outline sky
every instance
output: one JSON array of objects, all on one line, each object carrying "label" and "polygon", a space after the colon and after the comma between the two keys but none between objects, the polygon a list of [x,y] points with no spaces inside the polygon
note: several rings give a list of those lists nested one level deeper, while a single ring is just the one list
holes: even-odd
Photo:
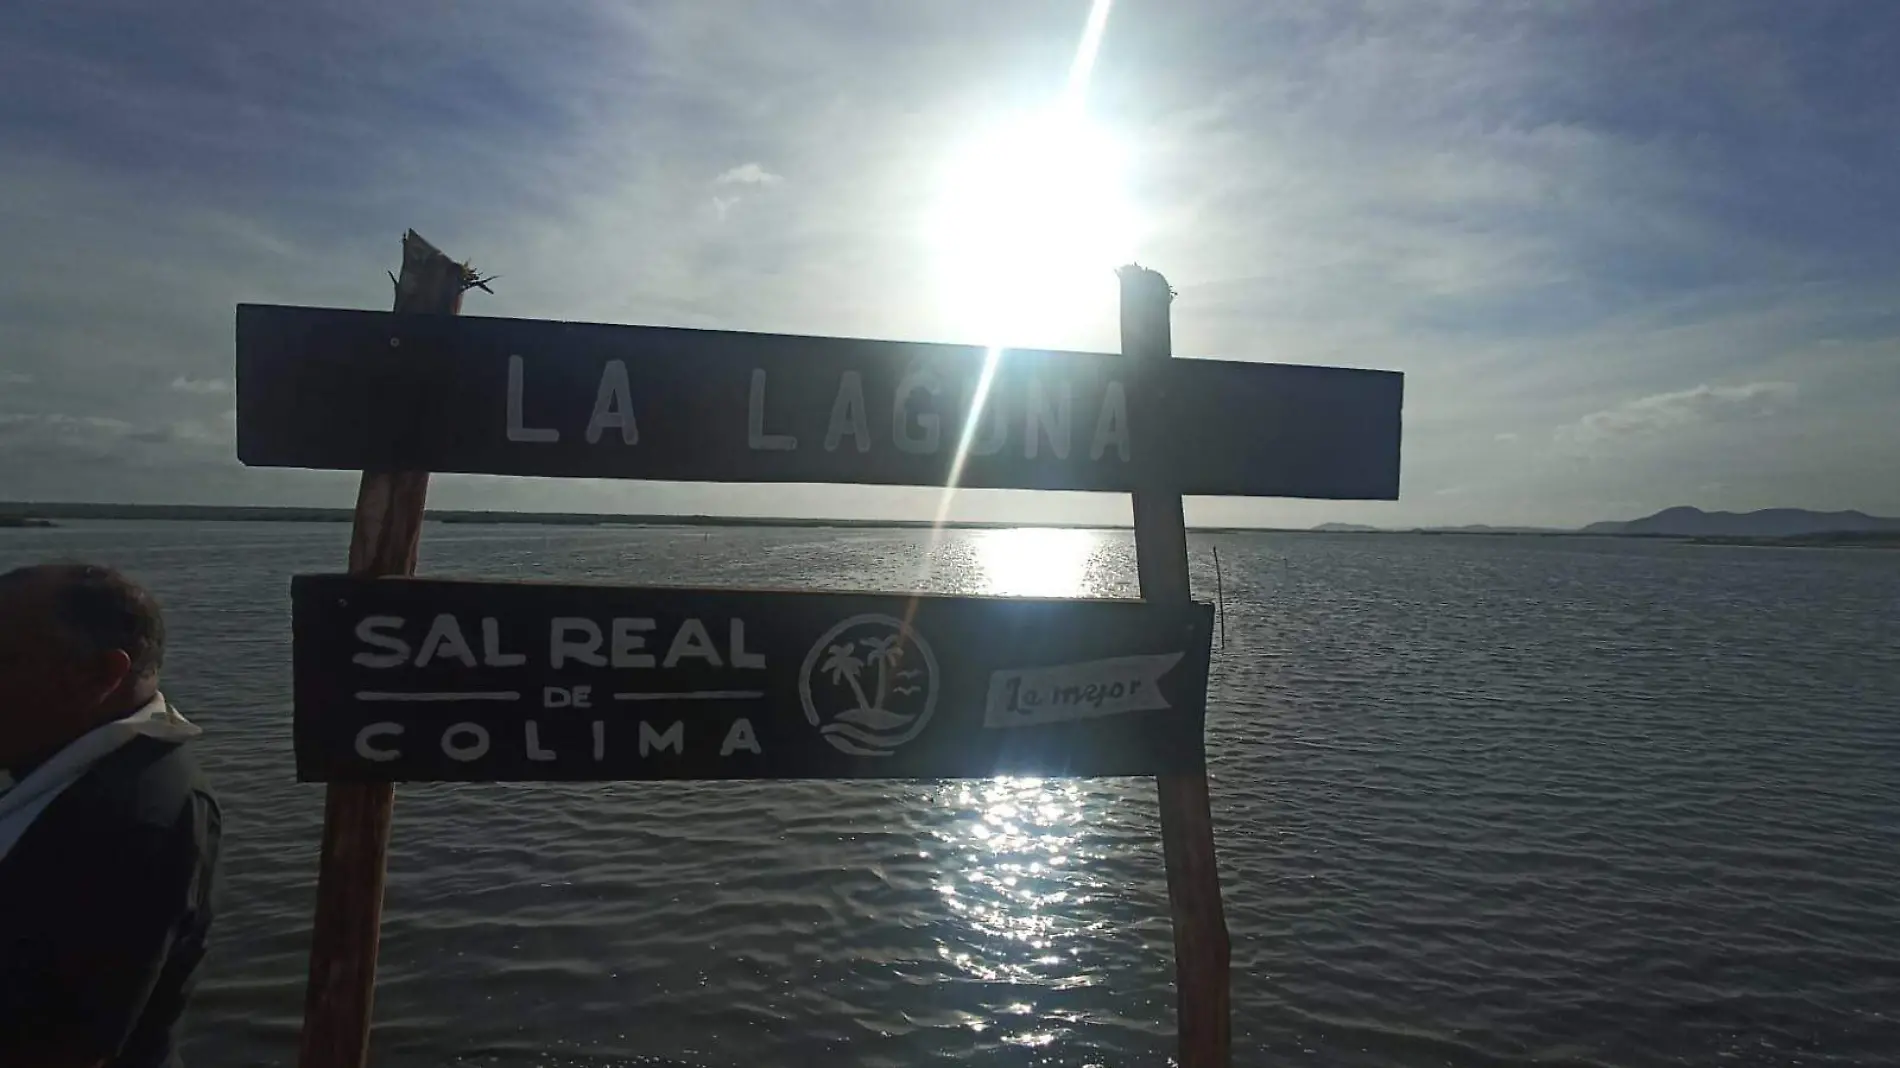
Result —
[{"label": "sky", "polygon": [[[1168,275],[1178,356],[1394,369],[1407,374],[1401,499],[1393,503],[1190,498],[1190,523],[1579,524],[1673,507],[1900,510],[1900,6],[1872,2],[1568,3],[1119,0],[1110,7],[1085,84],[1073,77],[1091,0],[815,0],[804,2],[115,2],[0,6],[0,499],[350,505],[354,475],[241,468],[233,451],[233,312],[240,301],[386,310],[406,228],[499,279],[464,303],[467,314],[972,343],[997,341],[967,285],[987,253],[948,210],[997,134],[1071,96],[1106,152],[1073,203],[1115,213],[1115,249]],[[931,517],[939,495],[926,489],[718,486],[437,476],[430,502],[446,508]],[[1009,344],[1116,352],[1115,265],[1078,254],[1031,262],[1050,288],[1010,325]],[[970,492],[957,495],[952,518],[1125,523],[1125,496]]]}]

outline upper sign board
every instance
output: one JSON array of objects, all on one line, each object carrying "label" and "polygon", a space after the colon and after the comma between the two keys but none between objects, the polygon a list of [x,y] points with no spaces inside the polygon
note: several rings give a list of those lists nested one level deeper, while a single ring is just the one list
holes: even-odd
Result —
[{"label": "upper sign board", "polygon": [[293,581],[295,748],[300,778],[321,781],[492,781],[1154,775],[1201,772],[1211,609],[1202,603],[1165,607],[1135,601],[1061,600],[595,586],[302,576]]},{"label": "upper sign board", "polygon": [[238,455],[249,466],[393,470],[714,482],[891,484],[1056,490],[1128,491],[1148,486],[1194,495],[1395,500],[1399,487],[1402,375],[1392,372],[1189,359],[1140,360],[1114,355],[1022,350],[945,345],[507,319],[240,305],[237,316]]}]

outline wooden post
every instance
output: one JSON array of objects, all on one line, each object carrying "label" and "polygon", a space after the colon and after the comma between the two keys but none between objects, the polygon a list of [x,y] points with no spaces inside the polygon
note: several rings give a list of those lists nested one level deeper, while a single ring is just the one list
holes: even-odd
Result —
[{"label": "wooden post", "polygon": [[[300,1060],[300,1068],[362,1068],[367,1059],[394,788],[387,784],[332,784],[327,791]],[[347,561],[351,575],[372,577],[414,574],[428,484],[427,471],[363,472]],[[402,272],[396,283],[394,312],[449,315],[458,312],[468,276],[463,268],[411,230],[404,236]]]},{"label": "wooden post", "polygon": [[[1229,999],[1230,948],[1217,869],[1207,779],[1204,774],[1157,776],[1158,798],[1172,914],[1177,977],[1177,1019],[1180,1068],[1229,1068],[1231,1039]],[[1167,473],[1147,464],[1141,487],[1132,496],[1139,585],[1142,597],[1152,603],[1185,602],[1191,599],[1182,497],[1167,481]],[[1171,358],[1170,309],[1172,289],[1160,273],[1132,264],[1119,270],[1123,355],[1151,360]],[[1160,388],[1160,376],[1136,375],[1135,404],[1155,411],[1153,391]],[[1189,428],[1164,428],[1135,422],[1137,448],[1144,434],[1192,432]]]}]

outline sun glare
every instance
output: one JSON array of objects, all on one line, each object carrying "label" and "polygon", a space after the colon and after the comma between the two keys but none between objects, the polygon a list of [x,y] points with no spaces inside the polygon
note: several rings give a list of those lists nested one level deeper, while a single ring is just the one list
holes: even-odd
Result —
[{"label": "sun glare", "polygon": [[1078,107],[1065,104],[1041,113],[1018,117],[978,136],[954,156],[945,176],[931,224],[948,312],[988,343],[1006,345],[1034,343],[1092,321],[1114,322],[1114,268],[1132,258],[1132,219],[1122,188],[1122,151],[1110,134],[1091,123]]},{"label": "sun glare", "polygon": [[1050,107],[1000,123],[951,153],[927,223],[940,277],[939,286],[950,318],[989,347],[938,508],[935,525],[940,528],[955,499],[972,440],[992,382],[1010,346],[1071,347],[1078,327],[1117,322],[1115,268],[1133,259],[1134,220],[1122,187],[1122,150],[1114,137],[1090,121],[1085,108],[1088,86],[1106,27],[1112,0],[1093,0],[1063,93]]}]

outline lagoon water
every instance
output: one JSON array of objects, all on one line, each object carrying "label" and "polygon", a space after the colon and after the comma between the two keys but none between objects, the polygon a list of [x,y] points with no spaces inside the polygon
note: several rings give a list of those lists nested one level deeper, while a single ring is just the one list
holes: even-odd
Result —
[{"label": "lagoon water", "polygon": [[[1609,540],[1343,535],[1223,535],[1192,539],[1196,593],[1211,600],[1218,544],[1227,603],[1225,644],[1215,658],[1209,729],[1213,799],[1233,944],[1236,1065],[1867,1065],[1900,1057],[1900,553],[1707,547]],[[1172,960],[1152,782],[1098,780],[399,787],[373,1057],[382,1066],[1157,1065],[1172,1053]],[[0,568],[58,555],[125,566],[166,601],[173,635],[166,692],[208,731],[200,752],[228,807],[228,891],[186,1051],[197,1066],[292,1063],[302,1003],[322,789],[294,782],[290,746],[288,576],[342,568],[344,525],[103,523],[0,532]],[[1133,595],[1132,547],[1126,534],[1071,531],[874,531],[430,526],[423,540],[423,571],[452,575],[1053,595]]]}]

